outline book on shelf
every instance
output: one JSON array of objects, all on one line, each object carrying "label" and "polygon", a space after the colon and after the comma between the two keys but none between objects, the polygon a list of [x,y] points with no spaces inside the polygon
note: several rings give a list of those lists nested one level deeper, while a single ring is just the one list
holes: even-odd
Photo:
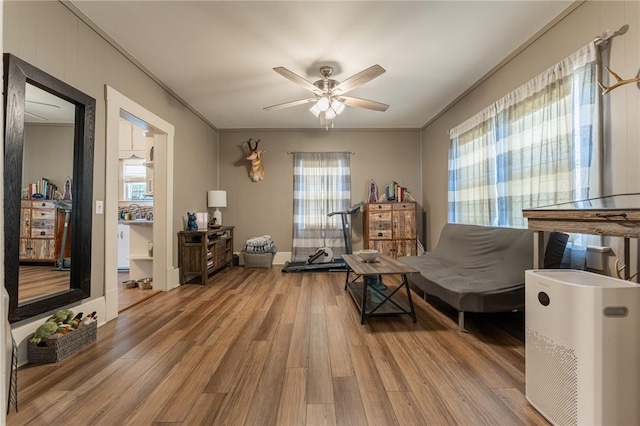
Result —
[{"label": "book on shelf", "polygon": [[[30,199],[37,198],[41,198],[45,199],[50,200],[54,199],[55,194],[57,190],[57,185],[53,184],[48,178],[42,178],[38,181],[33,183],[29,183],[28,191]],[[36,196],[38,193],[41,197]]]},{"label": "book on shelf", "polygon": [[406,197],[404,196],[407,190],[405,187],[401,186],[396,182],[394,181],[387,186],[386,191],[386,195],[387,201],[394,202],[404,202]]}]

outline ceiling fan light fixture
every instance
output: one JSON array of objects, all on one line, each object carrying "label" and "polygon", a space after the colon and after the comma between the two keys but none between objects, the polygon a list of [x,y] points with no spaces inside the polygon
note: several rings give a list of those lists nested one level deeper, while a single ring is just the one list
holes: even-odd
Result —
[{"label": "ceiling fan light fixture", "polygon": [[317,103],[313,105],[309,110],[315,117],[319,117],[320,113],[322,112],[318,106],[318,104]]},{"label": "ceiling fan light fixture", "polygon": [[343,103],[336,99],[334,99],[331,104],[331,108],[335,111],[336,115],[338,115],[342,113],[345,108],[345,106]]},{"label": "ceiling fan light fixture", "polygon": [[329,107],[330,106],[329,99],[325,97],[321,97],[318,101],[316,105],[320,110],[321,111],[326,111]]},{"label": "ceiling fan light fixture", "polygon": [[340,82],[332,79],[333,68],[329,66],[324,66],[320,68],[323,79],[312,83],[287,69],[283,67],[272,68],[276,72],[296,84],[313,93],[313,97],[270,106],[263,109],[269,111],[296,106],[309,103],[314,103],[309,110],[328,131],[329,126],[334,127],[334,119],[344,111],[346,105],[377,111],[386,111],[388,105],[365,99],[342,96],[386,72],[380,65],[374,65]]},{"label": "ceiling fan light fixture", "polygon": [[336,117],[337,114],[336,113],[333,108],[330,108],[325,111],[325,117],[327,120],[331,120]]}]

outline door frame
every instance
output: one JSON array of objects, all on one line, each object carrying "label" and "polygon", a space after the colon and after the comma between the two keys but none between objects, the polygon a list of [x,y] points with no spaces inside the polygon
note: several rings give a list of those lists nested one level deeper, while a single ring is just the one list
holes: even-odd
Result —
[{"label": "door frame", "polygon": [[104,207],[105,219],[105,277],[106,321],[116,318],[118,314],[117,241],[118,209],[118,199],[119,123],[121,110],[125,111],[165,134],[154,138],[155,143],[154,154],[154,212],[153,237],[154,250],[153,273],[153,289],[167,291],[178,286],[177,275],[173,266],[173,166],[174,126],[120,93],[110,86],[105,85],[107,110],[106,137],[105,203]]}]

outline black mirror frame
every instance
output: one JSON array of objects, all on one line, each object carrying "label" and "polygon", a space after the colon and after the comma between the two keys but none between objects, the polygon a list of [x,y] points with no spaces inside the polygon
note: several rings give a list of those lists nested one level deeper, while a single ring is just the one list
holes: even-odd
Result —
[{"label": "black mirror frame", "polygon": [[[48,311],[54,310],[89,297],[91,292],[91,249],[95,118],[95,99],[87,95],[11,54],[5,53],[3,57],[4,67],[4,96],[5,126],[4,155],[5,285],[10,297],[8,316],[11,323],[23,320]],[[30,83],[75,105],[75,122],[73,159],[72,212],[70,225],[73,231],[71,237],[71,256],[70,289],[18,304],[19,245],[22,169],[24,134],[25,84]]]}]

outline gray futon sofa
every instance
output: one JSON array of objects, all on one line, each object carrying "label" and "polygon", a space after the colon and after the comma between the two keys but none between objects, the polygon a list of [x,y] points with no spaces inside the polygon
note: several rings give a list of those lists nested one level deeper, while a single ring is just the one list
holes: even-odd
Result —
[{"label": "gray futon sofa", "polygon": [[[421,274],[413,274],[408,276],[409,281],[428,295],[435,296],[458,310],[459,329],[464,332],[464,312],[496,312],[509,311],[524,308],[524,292],[525,270],[533,268],[533,232],[525,229],[481,226],[448,223],[443,229],[438,243],[434,249],[425,255],[401,257],[400,261],[419,270]],[[560,233],[561,247],[557,249],[561,260],[566,240]],[[548,245],[545,259],[549,253]]]}]

